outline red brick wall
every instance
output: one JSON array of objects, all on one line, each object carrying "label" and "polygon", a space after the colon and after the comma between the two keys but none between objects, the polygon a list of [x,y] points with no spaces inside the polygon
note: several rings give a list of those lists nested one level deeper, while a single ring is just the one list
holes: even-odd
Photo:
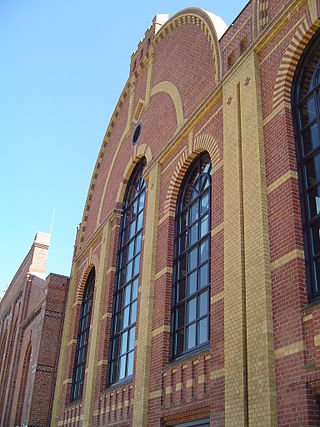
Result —
[{"label": "red brick wall", "polygon": [[[305,5],[292,9],[288,18],[287,9],[294,1],[265,1],[268,19],[262,29],[257,8],[258,2],[250,1],[219,42],[223,74],[221,84],[227,81],[253,45],[256,52],[259,72],[262,103],[262,120],[267,192],[269,242],[271,269],[272,310],[278,426],[319,426],[320,416],[315,396],[320,396],[320,309],[316,304],[308,305],[305,263],[302,258],[294,255],[303,253],[304,249],[296,155],[291,106],[286,104],[279,109],[274,109],[274,90],[283,67],[283,57],[303,19],[309,16]],[[173,213],[167,216],[169,196],[174,207],[173,177],[177,175],[178,165],[191,163],[188,137],[184,134],[161,165],[158,236],[154,292],[154,311],[152,327],[152,337],[148,415],[148,426],[168,425],[210,416],[212,426],[223,426],[225,421],[224,342],[224,299],[215,297],[224,291],[224,170],[222,166],[213,169],[212,193],[211,286],[211,332],[210,347],[192,356],[170,363],[169,356],[169,331],[170,327],[174,223]],[[214,62],[207,38],[199,27],[188,23],[170,30],[156,46],[152,85],[168,80],[176,85],[182,100],[184,116],[188,118],[215,89]],[[126,125],[129,99],[128,94],[113,126],[98,175],[85,226],[85,244],[92,236],[96,228],[99,206],[106,178],[115,159],[102,208],[100,224],[117,208],[116,199],[120,183],[124,183],[124,173],[133,156],[131,141],[134,124],[124,138],[116,158],[115,153]],[[110,316],[102,319],[99,360],[104,362],[98,365],[94,401],[94,425],[131,425],[135,380],[106,389],[107,363],[111,322]],[[177,120],[173,102],[167,94],[161,93],[151,98],[149,108],[141,112],[142,132],[137,145],[146,144],[151,150],[154,159],[176,133]],[[210,135],[217,145],[221,162],[223,158],[223,111],[225,100],[218,98],[208,106],[200,121],[193,128],[192,143],[201,135]],[[83,413],[83,401],[70,404],[69,397],[75,347],[75,341],[68,348],[60,415],[67,425],[73,424],[69,420]],[[105,296],[102,312],[111,314],[120,218],[114,220],[110,241],[110,254],[106,265]],[[140,98],[144,99],[147,79],[147,66],[137,76],[134,111]],[[80,304],[73,307],[69,340],[76,340]],[[88,251],[79,258],[78,285],[88,265]],[[244,52],[239,48],[245,39],[247,44]],[[281,25],[277,26],[276,19],[281,19]],[[287,73],[292,76],[294,70],[290,69]],[[98,237],[95,245],[102,243]],[[234,62],[230,64],[231,54]]]}]

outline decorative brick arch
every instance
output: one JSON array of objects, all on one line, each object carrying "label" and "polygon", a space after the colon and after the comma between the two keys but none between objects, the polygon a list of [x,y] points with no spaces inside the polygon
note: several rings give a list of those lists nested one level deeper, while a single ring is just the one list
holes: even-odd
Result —
[{"label": "decorative brick arch", "polygon": [[184,119],[183,106],[180,94],[178,89],[172,82],[168,81],[162,81],[152,88],[151,91],[150,97],[151,97],[159,93],[166,93],[171,99],[174,105],[176,113],[177,125],[178,129],[182,127],[184,123]]},{"label": "decorative brick arch", "polygon": [[137,163],[144,157],[148,165],[152,158],[152,153],[150,147],[145,144],[142,144],[135,149],[132,157],[127,164],[123,173],[122,179],[120,183],[116,198],[116,204],[122,204],[124,196],[128,181]]},{"label": "decorative brick arch", "polygon": [[97,278],[99,261],[97,256],[96,255],[92,255],[90,261],[88,261],[78,285],[76,293],[76,297],[75,301],[81,304],[84,290],[88,277],[93,267],[94,269],[95,267],[95,284],[97,280]]},{"label": "decorative brick arch", "polygon": [[211,160],[213,173],[221,161],[221,156],[218,144],[212,135],[204,133],[194,139],[192,145],[191,153],[189,155],[186,150],[183,151],[178,160],[169,185],[166,199],[164,207],[164,215],[171,211],[171,212],[175,212],[176,202],[181,183],[187,170],[194,159],[203,151],[207,151]]},{"label": "decorative brick arch", "polygon": [[291,105],[291,95],[292,83],[296,68],[300,58],[306,46],[314,34],[320,27],[320,22],[316,19],[312,25],[310,14],[308,14],[306,18],[300,24],[292,38],[287,49],[282,58],[279,68],[274,87],[273,96],[273,110],[282,104]]},{"label": "decorative brick arch", "polygon": [[186,9],[171,18],[161,29],[156,35],[153,42],[153,46],[156,47],[159,42],[166,37],[169,32],[182,25],[187,24],[192,24],[199,27],[206,37],[210,45],[214,61],[215,73],[215,84],[218,84],[221,79],[222,73],[222,65],[220,48],[217,34],[213,24],[208,14],[203,10],[196,8],[189,9]]}]

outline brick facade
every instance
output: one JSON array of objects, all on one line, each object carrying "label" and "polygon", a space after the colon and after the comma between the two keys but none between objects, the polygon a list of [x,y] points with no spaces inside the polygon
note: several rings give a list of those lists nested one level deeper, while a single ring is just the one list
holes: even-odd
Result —
[{"label": "brick facade", "polygon": [[45,269],[50,239],[50,235],[43,233],[37,233],[31,249],[15,275],[0,303],[0,380],[0,426],[5,427],[28,425],[39,427],[44,427],[50,424],[53,396],[62,331],[64,313],[69,281],[68,277],[55,274],[51,274],[44,280]]},{"label": "brick facade", "polygon": [[[167,426],[209,418],[211,426],[320,426],[319,400],[320,392],[320,314],[318,300],[308,300],[305,255],[291,98],[294,74],[301,56],[320,27],[320,4],[318,0],[251,0],[229,28],[222,35],[217,18],[199,9],[185,9],[169,19],[162,15],[156,17],[131,59],[130,74],[111,119],[95,166],[80,227],[77,235],[53,408],[52,426]],[[210,345],[176,360],[170,360],[170,343],[175,217],[177,198],[182,181],[193,160],[205,150],[211,157],[212,171]],[[108,359],[112,322],[112,309],[122,204],[127,184],[134,167],[143,156],[146,160],[144,177],[147,184],[145,205],[135,348],[134,376],[126,381],[107,387]],[[94,266],[96,275],[88,350],[82,399],[70,402],[70,396],[82,294],[89,272]],[[142,124],[141,134],[136,144],[131,143],[138,122]]]}]

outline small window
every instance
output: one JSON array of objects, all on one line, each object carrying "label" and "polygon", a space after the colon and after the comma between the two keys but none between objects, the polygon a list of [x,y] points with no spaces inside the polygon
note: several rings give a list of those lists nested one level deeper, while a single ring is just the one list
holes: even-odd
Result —
[{"label": "small window", "polygon": [[82,395],[85,375],[86,361],[90,327],[93,298],[95,278],[95,270],[93,267],[87,279],[83,294],[82,303],[81,303],[77,342],[75,355],[73,376],[70,400],[73,401],[81,399]]},{"label": "small window", "polygon": [[133,374],[135,341],[139,279],[140,270],[145,194],[146,185],[142,174],[145,163],[145,158],[138,163],[134,170],[128,184],[123,204],[123,212],[121,220],[117,258],[116,279],[113,301],[113,312],[109,353],[108,386],[131,378]]},{"label": "small window", "polygon": [[228,57],[227,62],[227,66],[229,70],[234,64],[235,62],[235,52],[233,51]]},{"label": "small window", "polygon": [[206,419],[198,420],[196,421],[188,422],[181,424],[176,425],[173,427],[209,427],[210,425],[210,419],[208,418]]},{"label": "small window", "polygon": [[248,46],[248,42],[247,38],[243,38],[240,42],[240,55],[241,55],[246,51]]},{"label": "small window", "polygon": [[171,360],[202,347],[208,345],[210,333],[210,257],[211,235],[211,164],[208,154],[206,153],[197,158],[191,165],[183,182],[180,189],[177,202],[175,226],[174,260],[171,328]]},{"label": "small window", "polygon": [[[134,146],[137,142],[139,138],[141,133],[141,130],[142,126],[140,122],[135,129],[132,139],[132,143]],[[141,107],[142,109],[142,106]]]}]

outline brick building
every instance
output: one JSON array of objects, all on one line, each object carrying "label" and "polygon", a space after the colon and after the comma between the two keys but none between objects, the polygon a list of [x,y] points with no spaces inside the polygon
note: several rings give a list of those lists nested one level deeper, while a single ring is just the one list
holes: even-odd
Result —
[{"label": "brick building", "polygon": [[65,305],[69,281],[68,277],[55,274],[51,274],[45,279],[45,270],[50,240],[50,234],[38,232],[26,257],[22,263],[0,302],[0,427],[23,426],[45,427],[50,424],[53,396],[61,338]]},{"label": "brick building", "polygon": [[251,0],[226,31],[221,19],[200,9],[185,9],[169,19],[166,15],[157,15],[131,59],[130,73],[106,132],[94,170],[76,243],[53,409],[52,426],[205,426],[320,426],[319,404],[320,388],[320,240],[319,236],[320,190],[320,97],[320,0]]}]

